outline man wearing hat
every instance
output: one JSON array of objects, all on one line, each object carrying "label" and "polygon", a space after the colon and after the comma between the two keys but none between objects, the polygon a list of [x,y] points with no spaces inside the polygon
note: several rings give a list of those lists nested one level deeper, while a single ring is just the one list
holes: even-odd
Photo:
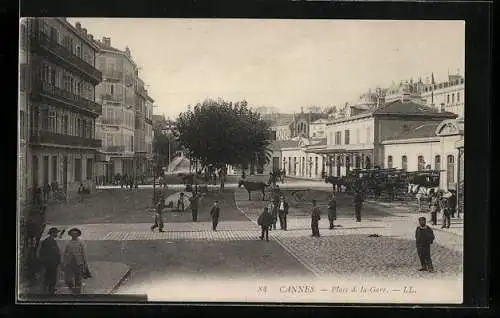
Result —
[{"label": "man wearing hat", "polygon": [[57,228],[53,227],[48,230],[48,237],[42,241],[41,246],[39,252],[39,256],[40,262],[44,269],[44,273],[43,286],[44,291],[51,295],[55,294],[55,290],[57,279],[58,268],[61,260],[61,255],[59,247],[56,240],[55,240],[60,231]]},{"label": "man wearing hat", "polygon": [[434,271],[432,263],[431,256],[430,247],[433,242],[435,238],[433,231],[426,223],[426,217],[419,217],[418,219],[419,225],[416,229],[415,235],[417,252],[421,265],[420,271],[427,271],[432,272]]},{"label": "man wearing hat", "polygon": [[71,236],[71,240],[67,243],[63,257],[63,267],[65,275],[65,280],[66,284],[73,294],[81,294],[82,279],[91,277],[88,265],[85,247],[83,243],[79,238],[82,233],[78,228],[73,228],[68,231],[68,235]]},{"label": "man wearing hat", "polygon": [[213,205],[211,209],[210,214],[212,218],[212,225],[213,231],[217,231],[217,226],[219,222],[220,210],[220,208],[217,200],[215,200]]}]

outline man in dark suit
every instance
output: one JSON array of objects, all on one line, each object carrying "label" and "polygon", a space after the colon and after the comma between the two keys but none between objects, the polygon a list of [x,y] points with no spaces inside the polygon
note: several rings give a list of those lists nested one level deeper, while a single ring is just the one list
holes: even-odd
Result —
[{"label": "man in dark suit", "polygon": [[217,231],[217,228],[216,230],[219,220],[220,212],[220,208],[218,202],[219,201],[214,201],[214,203],[211,209],[210,214],[212,218],[212,225],[213,231]]},{"label": "man in dark suit", "polygon": [[315,237],[320,237],[319,229],[320,211],[319,207],[317,205],[316,200],[312,200],[313,208],[311,216],[311,224],[312,236]]},{"label": "man in dark suit", "polygon": [[435,237],[432,230],[426,223],[426,217],[421,217],[417,220],[419,221],[419,225],[416,230],[415,239],[416,237],[416,243],[417,253],[419,257],[421,265],[420,271],[427,271],[432,272],[434,271],[432,263],[430,250],[430,246],[433,242]]},{"label": "man in dark suit", "polygon": [[46,239],[42,241],[41,246],[39,252],[39,256],[40,262],[44,269],[44,273],[43,286],[44,291],[51,295],[55,295],[55,289],[57,280],[58,268],[61,261],[61,255],[59,247],[55,239],[60,231],[54,227],[48,230],[49,235]]},{"label": "man in dark suit", "polygon": [[360,191],[357,191],[354,197],[354,202],[355,212],[356,222],[361,222],[361,214],[362,204],[364,200],[363,199]]},{"label": "man in dark suit", "polygon": [[277,205],[278,209],[278,214],[280,222],[280,227],[281,229],[286,231],[287,229],[287,217],[289,206],[288,202],[286,202],[284,196],[282,195],[281,194],[280,199]]},{"label": "man in dark suit", "polygon": [[334,229],[334,222],[336,219],[336,200],[334,195],[332,192],[328,205],[328,210],[329,228],[330,230]]},{"label": "man in dark suit", "polygon": [[199,193],[195,192],[190,199],[190,206],[192,213],[192,218],[193,222],[195,222],[197,221],[198,211],[198,207],[199,199],[198,194]]}]

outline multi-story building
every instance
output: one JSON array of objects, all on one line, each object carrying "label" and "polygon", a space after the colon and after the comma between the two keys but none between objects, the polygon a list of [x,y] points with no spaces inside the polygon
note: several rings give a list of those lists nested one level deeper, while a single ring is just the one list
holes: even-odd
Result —
[{"label": "multi-story building", "polygon": [[95,119],[102,113],[102,107],[95,99],[95,88],[102,80],[101,73],[95,66],[95,56],[98,49],[91,35],[78,23],[75,28],[64,18],[28,18],[21,21],[20,76],[20,148],[19,195],[22,202],[31,199],[34,190],[50,184],[54,190],[58,188],[66,193],[67,198],[76,193],[81,184],[92,190],[94,185],[96,151],[102,146],[95,134]]},{"label": "multi-story building", "polygon": [[465,79],[460,75],[449,75],[448,80],[437,84],[433,83],[425,84],[420,93],[426,104],[433,107],[440,108],[445,111],[451,112],[456,114],[460,117],[464,116],[465,86]]},{"label": "multi-story building", "polygon": [[324,113],[316,113],[310,112],[306,113],[302,110],[300,114],[294,114],[293,120],[290,124],[291,138],[298,137],[308,138],[310,133],[310,124],[315,121],[319,119],[327,119],[328,115]]},{"label": "multi-story building", "polygon": [[138,68],[131,56],[130,48],[126,47],[124,51],[112,47],[110,37],[104,37],[101,41],[96,42],[99,48],[96,65],[102,72],[103,80],[101,84],[96,87],[96,97],[102,104],[103,109],[102,116],[98,118],[96,126],[98,135],[102,140],[102,160],[99,167],[99,175],[103,177],[106,182],[111,182],[116,175],[138,176],[143,172],[147,171],[146,164],[148,160],[148,150],[151,146],[146,143],[146,136],[151,129],[152,123],[152,100],[148,95],[143,83],[138,76]]}]

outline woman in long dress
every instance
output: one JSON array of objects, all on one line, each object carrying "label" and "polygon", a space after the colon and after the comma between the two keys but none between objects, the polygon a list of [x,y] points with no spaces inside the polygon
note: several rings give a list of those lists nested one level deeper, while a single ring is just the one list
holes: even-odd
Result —
[{"label": "woman in long dress", "polygon": [[71,235],[71,239],[67,244],[63,256],[62,268],[64,272],[65,282],[67,286],[73,294],[81,294],[82,280],[83,279],[91,277],[88,265],[86,251],[83,241],[79,237],[81,236],[81,232],[78,228],[73,228],[67,232],[70,237]]}]

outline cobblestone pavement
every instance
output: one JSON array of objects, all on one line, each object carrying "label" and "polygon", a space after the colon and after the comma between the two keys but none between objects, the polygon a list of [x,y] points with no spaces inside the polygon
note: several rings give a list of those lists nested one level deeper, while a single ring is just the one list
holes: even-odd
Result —
[{"label": "cobblestone pavement", "polygon": [[[421,277],[426,273],[415,272],[419,264],[416,253],[414,238],[418,215],[400,212],[393,212],[388,216],[377,216],[369,218],[363,218],[362,222],[355,222],[352,218],[340,217],[334,222],[338,226],[333,230],[328,230],[328,222],[325,215],[320,222],[320,228],[321,238],[310,238],[310,221],[309,217],[289,215],[289,231],[272,231],[273,237],[288,251],[318,276],[340,274],[355,277],[361,277],[367,274],[388,278],[400,276]],[[432,253],[438,276],[456,276],[462,274],[462,265],[463,236],[435,229],[436,240],[432,248]],[[266,203],[255,201],[249,201],[244,191],[237,191],[234,196],[239,209],[251,220],[255,222]],[[373,234],[379,237],[368,237]]]}]

